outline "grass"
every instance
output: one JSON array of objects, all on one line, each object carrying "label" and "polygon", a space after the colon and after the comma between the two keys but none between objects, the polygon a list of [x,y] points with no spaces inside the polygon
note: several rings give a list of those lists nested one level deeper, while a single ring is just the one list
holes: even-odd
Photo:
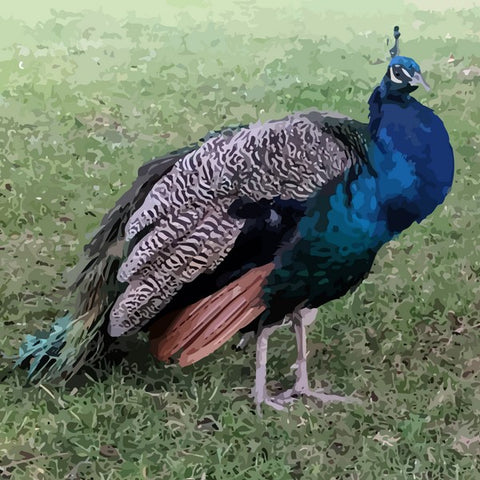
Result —
[{"label": "grass", "polygon": [[[294,8],[286,3],[282,9],[228,4],[232,14],[226,17],[211,9],[165,7],[165,18],[119,20],[106,14],[56,12],[34,27],[15,20],[1,21],[0,62],[0,308],[3,327],[0,350],[14,355],[25,333],[46,327],[67,305],[62,274],[75,264],[89,233],[135,177],[137,168],[149,158],[179,148],[222,126],[277,118],[308,107],[340,111],[362,121],[367,119],[366,99],[385,71],[386,37],[397,22],[403,31],[402,53],[417,58],[434,90],[430,93],[418,91],[415,96],[438,112],[447,126],[456,156],[456,181],[445,203],[421,224],[413,226],[379,252],[371,275],[355,292],[322,308],[309,336],[311,377],[334,392],[356,393],[365,400],[362,405],[316,405],[299,402],[288,413],[266,410],[262,419],[255,414],[249,394],[254,372],[254,349],[240,355],[225,347],[197,365],[183,369],[159,364],[150,357],[145,337],[126,340],[129,348],[123,362],[100,371],[88,371],[65,387],[25,387],[25,372],[8,372],[0,385],[0,477],[18,479],[376,479],[479,479],[480,429],[479,341],[480,261],[478,206],[480,124],[479,75],[462,71],[479,64],[480,10],[475,9],[435,13],[403,8],[386,14],[351,12],[324,14],[311,1]],[[288,369],[295,357],[293,335],[280,331],[272,340],[268,375],[285,386],[294,379]],[[457,61],[446,62],[452,53]]]}]

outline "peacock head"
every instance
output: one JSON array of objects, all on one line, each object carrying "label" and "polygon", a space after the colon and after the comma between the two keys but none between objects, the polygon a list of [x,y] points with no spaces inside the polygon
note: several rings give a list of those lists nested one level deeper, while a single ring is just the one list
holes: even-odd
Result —
[{"label": "peacock head", "polygon": [[422,76],[419,65],[411,58],[402,56],[394,56],[391,60],[384,78],[383,83],[386,90],[392,93],[397,92],[403,94],[407,94],[417,89],[419,85],[423,85],[428,92],[431,89]]}]

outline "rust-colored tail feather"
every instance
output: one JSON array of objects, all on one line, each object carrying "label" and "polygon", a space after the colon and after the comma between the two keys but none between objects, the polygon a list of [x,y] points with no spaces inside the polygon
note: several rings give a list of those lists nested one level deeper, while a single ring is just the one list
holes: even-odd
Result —
[{"label": "rust-colored tail feather", "polygon": [[152,354],[161,361],[166,361],[181,349],[182,351],[178,361],[181,366],[191,365],[210,354],[226,342],[238,331],[250,323],[266,309],[262,301],[262,287],[268,274],[273,270],[274,265],[270,263],[251,270],[238,279],[211,295],[185,308],[171,313],[157,320],[150,329],[150,345]]}]

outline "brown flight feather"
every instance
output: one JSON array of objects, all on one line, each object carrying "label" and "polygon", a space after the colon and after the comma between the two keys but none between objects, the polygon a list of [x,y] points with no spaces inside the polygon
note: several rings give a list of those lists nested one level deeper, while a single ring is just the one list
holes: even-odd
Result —
[{"label": "brown flight feather", "polygon": [[231,338],[234,334],[257,318],[266,309],[261,300],[263,286],[266,278],[275,266],[270,263],[250,270],[238,279],[211,295],[183,309],[170,313],[156,321],[150,329],[150,345],[152,354],[161,361],[166,361],[178,351],[182,350],[178,363],[183,367],[194,363],[205,357],[217,349]]}]

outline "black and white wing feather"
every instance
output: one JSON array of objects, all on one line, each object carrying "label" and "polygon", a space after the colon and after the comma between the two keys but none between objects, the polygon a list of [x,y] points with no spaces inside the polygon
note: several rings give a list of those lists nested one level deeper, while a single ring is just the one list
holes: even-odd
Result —
[{"label": "black and white wing feather", "polygon": [[366,160],[364,126],[346,117],[313,111],[294,114],[282,120],[252,125],[233,134],[221,134],[208,140],[200,147],[181,158],[151,189],[140,208],[130,217],[125,229],[126,241],[137,242],[121,266],[117,277],[119,281],[128,283],[126,290],[117,299],[110,313],[108,330],[113,337],[137,331],[157,315],[183,286],[205,272],[214,270],[233,247],[246,220],[231,217],[228,212],[233,202],[241,197],[255,201],[275,198],[305,200],[332,180],[340,176],[353,164]]}]

